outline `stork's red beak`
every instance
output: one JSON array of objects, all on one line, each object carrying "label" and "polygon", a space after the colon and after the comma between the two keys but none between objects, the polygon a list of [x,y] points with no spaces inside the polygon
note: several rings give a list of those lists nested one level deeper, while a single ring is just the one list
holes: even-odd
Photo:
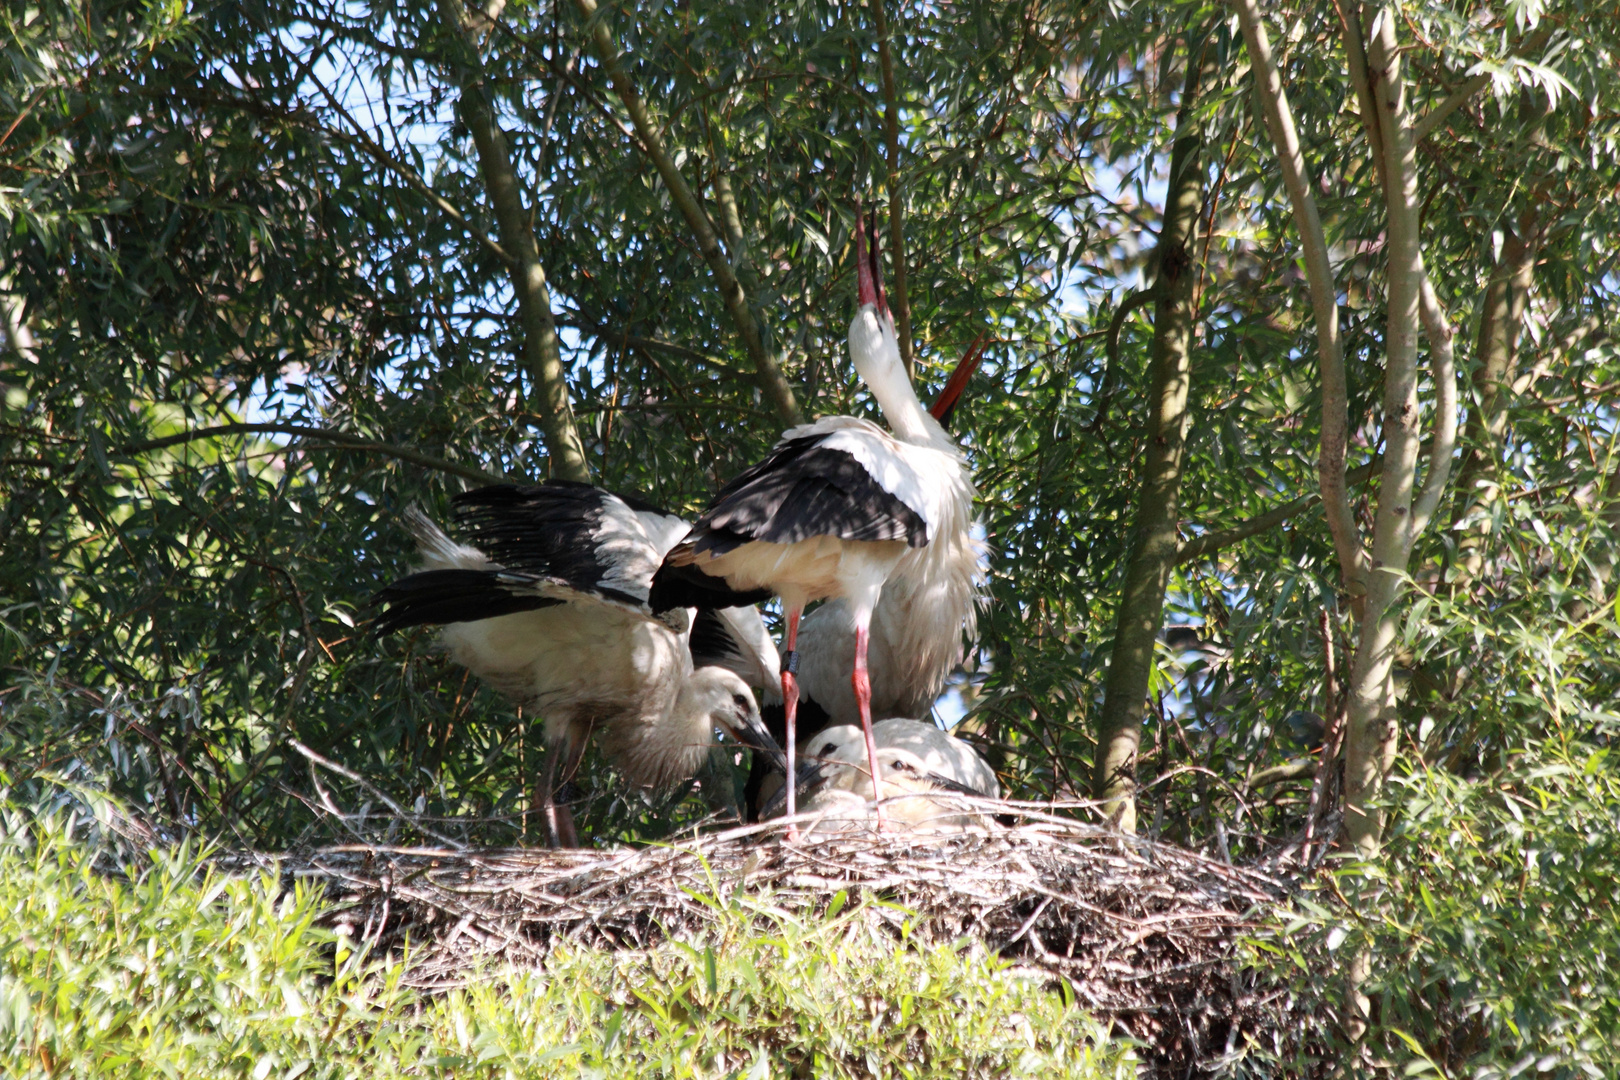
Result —
[{"label": "stork's red beak", "polygon": [[958,403],[969,381],[981,363],[985,349],[992,340],[988,333],[981,333],[970,346],[956,367],[930,410],[931,415],[942,424],[947,421]]},{"label": "stork's red beak", "polygon": [[856,243],[858,306],[870,304],[881,314],[888,314],[876,237],[875,220],[870,239],[866,218],[857,206]]}]

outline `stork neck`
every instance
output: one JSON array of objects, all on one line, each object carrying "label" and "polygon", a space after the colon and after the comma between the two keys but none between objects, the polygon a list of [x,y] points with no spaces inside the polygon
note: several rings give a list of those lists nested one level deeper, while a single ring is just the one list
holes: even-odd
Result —
[{"label": "stork neck", "polygon": [[866,379],[870,390],[895,436],[905,442],[922,445],[951,442],[941,425],[931,417],[921,403],[903,368],[888,370]]}]

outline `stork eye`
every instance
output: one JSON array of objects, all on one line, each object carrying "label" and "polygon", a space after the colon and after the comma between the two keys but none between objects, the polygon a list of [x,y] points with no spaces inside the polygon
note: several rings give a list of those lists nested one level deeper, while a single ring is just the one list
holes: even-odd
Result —
[{"label": "stork eye", "polygon": [[734,693],[732,697],[734,704],[740,709],[746,712],[748,708],[748,701],[746,696],[741,693]]}]

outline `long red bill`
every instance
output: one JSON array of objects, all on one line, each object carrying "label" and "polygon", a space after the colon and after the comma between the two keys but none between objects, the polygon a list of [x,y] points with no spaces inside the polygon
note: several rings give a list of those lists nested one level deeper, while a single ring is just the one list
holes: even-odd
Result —
[{"label": "long red bill", "polygon": [[954,410],[971,378],[981,363],[984,352],[993,339],[987,332],[981,332],[967,350],[947,381],[930,410],[931,415],[943,424]]},{"label": "long red bill", "polygon": [[857,204],[856,213],[856,238],[857,302],[860,307],[869,304],[876,306],[878,302],[878,293],[874,283],[872,271],[872,263],[868,256],[868,242],[865,215]]}]

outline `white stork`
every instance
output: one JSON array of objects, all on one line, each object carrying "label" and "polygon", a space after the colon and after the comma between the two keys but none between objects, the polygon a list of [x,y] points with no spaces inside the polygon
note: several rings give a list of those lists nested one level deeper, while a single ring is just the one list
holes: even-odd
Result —
[{"label": "white stork", "polygon": [[[981,798],[1000,798],[1001,790],[993,769],[966,743],[931,724],[904,718],[893,718],[876,723],[873,729],[881,780],[891,793],[888,803],[894,818],[912,828],[949,829],[966,827],[982,817],[950,796],[959,795]],[[862,730],[852,725],[836,725],[813,737],[796,784],[807,797],[802,815],[834,822],[862,821],[875,815],[875,801]],[[774,798],[766,813],[785,801]]]},{"label": "white stork", "polygon": [[[873,716],[927,718],[948,677],[962,662],[965,643],[976,640],[978,610],[983,602],[983,544],[969,533],[936,538],[928,547],[907,553],[886,582],[871,618],[868,661]],[[807,704],[830,725],[859,724],[859,713],[847,667],[856,631],[853,616],[846,599],[829,600],[804,617],[799,628],[797,680],[802,714]],[[982,338],[967,351],[929,412],[943,425],[982,357]],[[966,541],[971,553],[944,550],[945,546]]]},{"label": "white stork", "polygon": [[[888,581],[902,575],[917,592],[930,594],[962,582],[962,599],[970,612],[979,555],[971,533],[974,490],[962,450],[920,403],[904,367],[883,291],[875,243],[868,249],[864,221],[856,221],[858,308],[847,339],[852,362],[894,430],[892,435],[866,419],[831,416],[787,431],[767,459],[726,484],[687,536],[667,554],[653,581],[650,599],[653,611],[749,604],[776,593],[781,599],[787,625],[782,680],[787,732],[788,775],[792,775],[796,740],[798,633],[803,606],[815,599],[842,599],[853,629],[852,691],[873,773],[880,776],[872,734],[869,640],[873,612]],[[894,650],[932,657],[959,653],[964,615],[930,621],[907,614]],[[789,815],[795,809],[793,785],[788,785]]]},{"label": "white stork", "polygon": [[673,610],[656,616],[646,603],[651,578],[668,549],[688,531],[688,522],[647,504],[583,484],[554,480],[538,486],[494,485],[456,496],[457,517],[476,546],[458,544],[418,511],[406,519],[419,542],[423,569],[384,588],[375,599],[389,605],[376,621],[381,632],[422,624],[442,625],[441,642],[453,659],[509,698],[544,715],[548,744],[544,806],[553,844],[577,845],[570,813],[554,801],[556,782],[573,774],[591,731],[600,731],[606,753],[632,786],[660,788],[694,775],[707,758],[716,728],[784,766],[781,751],[762,722],[751,687],[774,688],[778,677],[778,657],[757,609]]}]

